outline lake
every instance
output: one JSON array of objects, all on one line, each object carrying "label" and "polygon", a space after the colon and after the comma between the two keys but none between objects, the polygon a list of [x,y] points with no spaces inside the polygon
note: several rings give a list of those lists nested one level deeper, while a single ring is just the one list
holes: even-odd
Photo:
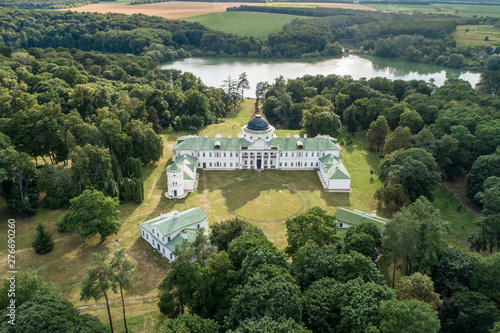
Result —
[{"label": "lake", "polygon": [[192,73],[201,78],[206,85],[220,87],[225,79],[229,76],[236,80],[243,71],[247,73],[251,88],[245,92],[245,97],[255,97],[255,89],[257,82],[266,81],[273,83],[274,79],[282,75],[286,78],[296,78],[308,74],[314,75],[319,74],[326,75],[330,74],[349,75],[356,80],[362,78],[384,77],[393,80],[397,79],[408,80],[421,80],[428,81],[434,78],[434,83],[440,87],[447,79],[458,78],[468,81],[473,87],[480,81],[480,74],[454,69],[445,68],[440,66],[409,62],[395,59],[371,57],[362,57],[355,55],[350,55],[340,58],[320,59],[316,58],[302,59],[270,59],[217,57],[189,58],[162,64],[163,69],[173,68]]}]

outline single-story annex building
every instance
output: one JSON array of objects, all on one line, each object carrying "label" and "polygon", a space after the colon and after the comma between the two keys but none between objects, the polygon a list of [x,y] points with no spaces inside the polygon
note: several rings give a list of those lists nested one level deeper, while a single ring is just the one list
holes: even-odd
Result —
[{"label": "single-story annex building", "polygon": [[259,170],[270,169],[293,170],[317,170],[325,190],[333,192],[350,192],[350,184],[351,178],[341,159],[341,149],[336,139],[326,136],[319,135],[313,138],[303,137],[296,135],[292,137],[288,134],[283,138],[278,138],[275,133],[275,129],[262,115],[258,114],[242,127],[242,131],[235,139],[229,135],[223,138],[219,133],[214,138],[193,136],[187,136],[179,137],[173,149],[173,163],[167,167],[168,188],[167,197],[176,198],[184,196],[186,192],[193,190],[197,184],[197,169],[218,170],[253,169]]},{"label": "single-story annex building", "polygon": [[348,228],[352,226],[357,226],[364,222],[371,222],[375,224],[380,230],[384,229],[386,224],[389,220],[385,218],[380,217],[376,215],[376,210],[369,213],[356,209],[350,210],[343,208],[337,208],[337,209],[334,215],[336,219],[338,229],[339,228]]},{"label": "single-story annex building", "polygon": [[194,241],[200,229],[207,230],[208,224],[208,217],[201,209],[197,207],[180,212],[175,210],[165,214],[163,213],[159,216],[150,220],[138,224],[141,232],[141,237],[150,243],[152,247],[165,257],[171,260],[175,259],[173,252],[177,244],[181,244],[185,240]]}]

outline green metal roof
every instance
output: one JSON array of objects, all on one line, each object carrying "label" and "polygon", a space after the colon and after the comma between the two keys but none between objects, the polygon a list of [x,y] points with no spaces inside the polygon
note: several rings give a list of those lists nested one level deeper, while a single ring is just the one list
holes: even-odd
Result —
[{"label": "green metal roof", "polygon": [[[179,137],[173,151],[186,150],[190,151],[195,150],[215,150],[216,143],[220,144],[220,149],[216,150],[229,150],[236,151],[240,150],[240,147],[248,147],[252,143],[243,138],[205,138],[194,136]],[[273,138],[268,143],[269,146],[276,146],[280,150],[284,150],[288,151],[293,150],[299,150],[298,146],[299,141],[303,146],[302,150],[327,150],[342,151],[336,139],[326,136],[320,136],[313,138]]]},{"label": "green metal roof", "polygon": [[339,158],[329,154],[319,159],[322,164],[325,171],[329,179],[351,179],[350,175],[344,165]]},{"label": "green metal roof", "polygon": [[[138,225],[142,228],[152,234],[152,227],[157,227],[161,232],[165,238],[184,229],[189,229],[189,227],[205,221],[207,217],[201,209],[197,207],[186,210],[182,212],[175,210],[169,213],[141,223]],[[163,244],[165,243],[156,238],[156,240]]]},{"label": "green metal roof", "polygon": [[183,178],[186,179],[194,180],[196,175],[197,158],[186,154],[182,156],[177,158],[172,164],[167,167],[167,172],[172,172],[183,171]]},{"label": "green metal roof", "polygon": [[185,233],[184,236],[180,233],[177,234],[171,241],[166,244],[163,245],[172,252],[175,250],[176,245],[180,245],[186,240],[187,240],[192,243],[196,238],[199,229],[184,229]]},{"label": "green metal roof", "polygon": [[367,221],[376,224],[379,229],[383,229],[389,220],[381,217],[375,216],[377,217],[372,217],[372,214],[355,209],[354,211],[343,208],[338,208],[334,215],[338,221],[344,223],[354,226],[360,225],[363,222]]}]

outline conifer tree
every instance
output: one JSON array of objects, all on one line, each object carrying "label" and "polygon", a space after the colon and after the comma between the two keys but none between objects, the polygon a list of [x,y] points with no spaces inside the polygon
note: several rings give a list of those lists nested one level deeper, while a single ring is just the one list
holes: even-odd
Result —
[{"label": "conifer tree", "polygon": [[54,246],[54,242],[51,233],[47,230],[45,226],[40,223],[39,224],[36,230],[37,234],[35,239],[32,244],[33,250],[34,248],[35,253],[40,254],[45,254],[51,252]]}]

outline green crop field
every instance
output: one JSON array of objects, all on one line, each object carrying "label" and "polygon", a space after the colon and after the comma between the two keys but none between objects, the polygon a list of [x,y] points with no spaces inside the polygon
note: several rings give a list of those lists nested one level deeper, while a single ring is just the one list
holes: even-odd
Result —
[{"label": "green crop field", "polygon": [[[469,46],[473,47],[478,46],[489,46],[496,47],[500,46],[500,30],[494,26],[484,25],[465,25],[461,26],[458,26],[456,30],[453,34],[454,39],[457,41],[457,46],[461,47],[465,46]],[[484,38],[488,37],[487,42]]]},{"label": "green crop field", "polygon": [[500,5],[485,5],[463,4],[446,4],[442,3],[440,4],[421,5],[377,4],[366,4],[367,6],[384,11],[403,12],[418,12],[426,14],[430,13],[435,14],[448,14],[467,17],[473,17],[475,14],[479,17],[483,16],[496,17],[500,17]]},{"label": "green crop field", "polygon": [[248,37],[252,36],[255,38],[263,40],[267,40],[269,34],[281,31],[284,25],[296,18],[305,18],[302,16],[266,13],[250,12],[220,12],[196,16],[184,19],[183,20],[190,22],[197,22],[211,27],[217,30],[235,34],[239,36]]}]

